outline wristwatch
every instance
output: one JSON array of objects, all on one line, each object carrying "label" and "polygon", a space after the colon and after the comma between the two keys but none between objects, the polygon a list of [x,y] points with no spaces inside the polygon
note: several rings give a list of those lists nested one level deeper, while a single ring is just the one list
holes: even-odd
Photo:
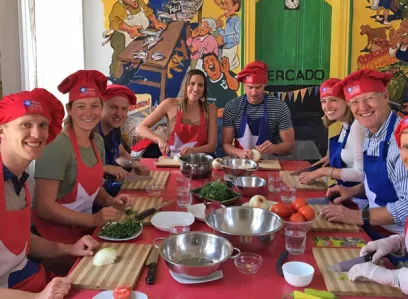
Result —
[{"label": "wristwatch", "polygon": [[365,225],[369,225],[370,223],[370,210],[367,208],[363,210],[362,213],[362,219]]}]

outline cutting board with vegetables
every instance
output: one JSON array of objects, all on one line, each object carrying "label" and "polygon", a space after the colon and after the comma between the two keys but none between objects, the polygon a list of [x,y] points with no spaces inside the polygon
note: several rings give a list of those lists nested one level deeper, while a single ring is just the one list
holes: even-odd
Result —
[{"label": "cutting board with vegetables", "polygon": [[326,190],[328,187],[325,181],[321,178],[317,179],[315,183],[313,184],[301,184],[299,181],[299,176],[291,176],[292,171],[281,171],[280,173],[282,178],[286,185],[291,186],[289,187],[294,187],[299,190]]},{"label": "cutting board with vegetables", "polygon": [[132,290],[136,282],[145,265],[146,260],[152,248],[152,245],[142,244],[120,243],[101,243],[101,246],[99,250],[103,248],[114,248],[117,252],[117,256],[115,261],[112,265],[97,266],[99,267],[93,265],[93,257],[84,257],[69,275],[72,281],[72,287],[83,289],[110,290],[125,285],[130,286]]},{"label": "cutting board with vegetables", "polygon": [[[162,197],[139,197],[135,199],[135,203],[128,209],[132,212],[128,212],[126,213],[130,216],[139,214],[144,211],[150,208],[153,208],[158,206],[162,203],[163,199]],[[151,223],[151,219],[155,214],[155,213],[141,220],[141,222],[145,225],[150,225]],[[124,215],[121,220],[123,220],[126,216],[127,215]],[[158,210],[156,213],[159,212]]]},{"label": "cutting board with vegetables", "polygon": [[158,158],[158,160],[155,165],[156,165],[157,168],[178,168],[180,167],[180,163],[179,160],[175,160],[171,157],[166,156],[162,156]]},{"label": "cutting board with vegetables", "polygon": [[281,170],[281,168],[280,164],[278,160],[261,160],[258,164],[258,169],[261,170],[267,170],[271,171],[276,170],[276,171]]},{"label": "cutting board with vegetables", "polygon": [[361,229],[356,225],[348,224],[337,223],[334,223],[330,222],[319,216],[320,211],[327,205],[310,205],[315,211],[316,212],[316,216],[312,224],[311,231],[323,231],[344,232],[357,232]]},{"label": "cutting board with vegetables", "polygon": [[137,189],[144,189],[149,185],[163,186],[164,187],[169,176],[170,172],[166,171],[151,171],[149,175],[153,177],[152,179],[148,180],[133,182],[128,182],[123,184],[121,188],[122,190]]},{"label": "cutting board with vegetables", "polygon": [[339,296],[356,296],[379,297],[402,297],[402,293],[399,289],[381,285],[370,281],[362,281],[350,282],[346,276],[347,272],[332,272],[328,270],[329,266],[346,260],[358,257],[360,249],[340,248],[313,248],[313,254],[324,280],[327,290],[334,293]]}]

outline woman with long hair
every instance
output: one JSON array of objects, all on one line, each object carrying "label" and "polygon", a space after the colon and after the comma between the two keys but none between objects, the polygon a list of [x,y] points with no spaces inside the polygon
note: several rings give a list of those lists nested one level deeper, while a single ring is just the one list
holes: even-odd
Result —
[{"label": "woman with long hair", "polygon": [[[322,83],[320,87],[320,93],[322,109],[324,113],[323,122],[326,127],[328,127],[337,121],[341,122],[342,126],[340,134],[330,138],[329,143],[329,158],[330,166],[324,166],[311,172],[306,172],[301,174],[299,179],[301,183],[306,184],[310,183],[314,180],[325,176],[337,180],[338,184],[349,187],[356,185],[364,180],[363,165],[363,145],[367,130],[355,120],[345,100],[344,95],[333,91],[333,86],[341,80],[336,78],[332,78]],[[368,204],[367,200],[361,199],[354,199],[361,209]]]},{"label": "woman with long hair", "polygon": [[[162,154],[168,154],[169,152],[173,155],[177,154],[181,155],[195,153],[214,153],[216,149],[217,137],[217,111],[215,106],[207,103],[207,86],[205,74],[200,70],[192,69],[186,75],[181,86],[181,94],[179,98],[169,98],[164,101],[148,116],[142,121],[136,129],[137,134],[157,144]],[[168,133],[166,139],[154,133],[150,128],[159,122],[165,116],[168,122]]]}]

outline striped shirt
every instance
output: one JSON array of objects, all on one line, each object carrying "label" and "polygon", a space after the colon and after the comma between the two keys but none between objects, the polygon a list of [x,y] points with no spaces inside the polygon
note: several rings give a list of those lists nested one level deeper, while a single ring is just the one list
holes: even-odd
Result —
[{"label": "striped shirt", "polygon": [[[275,96],[268,95],[266,99],[269,129],[272,136],[271,143],[276,144],[281,143],[279,132],[293,128],[290,111],[286,103]],[[242,117],[244,110],[245,100],[245,96],[239,96],[226,104],[223,116],[223,127],[234,127],[236,137],[240,126]],[[251,104],[247,101],[246,112],[250,121],[264,117],[264,108],[265,100],[261,104]]]},{"label": "striped shirt", "polygon": [[[394,134],[392,134],[390,141],[387,158],[386,159],[388,175],[389,178],[392,183],[399,200],[393,202],[387,203],[386,207],[389,213],[393,216],[395,223],[401,226],[405,225],[406,218],[408,217],[408,172],[406,169],[400,156],[400,150],[396,143]],[[368,131],[364,144],[363,150],[370,156],[379,156],[379,146],[380,142],[385,140],[392,113],[391,111],[386,121],[382,126],[379,131],[374,134],[372,134]],[[394,127],[394,132],[401,119],[402,118],[398,117]]]}]

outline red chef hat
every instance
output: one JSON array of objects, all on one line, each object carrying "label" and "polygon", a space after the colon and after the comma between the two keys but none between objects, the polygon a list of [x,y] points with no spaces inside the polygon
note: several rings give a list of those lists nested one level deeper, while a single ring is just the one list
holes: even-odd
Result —
[{"label": "red chef hat", "polygon": [[46,143],[52,142],[62,129],[62,122],[65,113],[62,103],[52,94],[46,90],[41,88],[37,88],[31,91],[26,91],[6,96],[0,101],[0,124],[5,124],[27,114],[41,114],[47,118],[49,122],[49,135]]},{"label": "red chef hat", "polygon": [[345,94],[346,101],[350,101],[353,98],[357,96],[365,93],[374,92],[383,92],[386,90],[386,86],[391,79],[393,75],[392,73],[384,73],[374,70],[363,69],[355,72],[351,74],[335,85],[333,89],[336,94],[341,91]]},{"label": "red chef hat", "polygon": [[267,71],[268,69],[266,64],[260,61],[253,61],[245,66],[244,69],[239,72],[237,76],[237,81],[249,84],[266,84],[267,82]]},{"label": "red chef hat", "polygon": [[326,97],[329,96],[345,99],[343,92],[340,90],[338,93],[334,92],[333,87],[336,83],[340,82],[341,80],[337,78],[330,78],[322,83],[320,87],[320,98]]},{"label": "red chef hat", "polygon": [[401,138],[402,132],[408,129],[408,116],[405,116],[398,125],[394,132],[395,139],[397,144],[400,149],[401,147]]},{"label": "red chef hat", "polygon": [[101,98],[102,93],[104,93],[106,89],[107,83],[107,79],[103,74],[98,71],[94,70],[80,70],[66,77],[59,85],[58,89],[61,93],[65,94],[69,91],[69,102],[72,102],[76,100],[81,99],[97,97]]},{"label": "red chef hat", "polygon": [[136,96],[135,96],[134,92],[127,87],[122,85],[114,84],[110,84],[112,85],[108,85],[105,92],[102,96],[102,101],[105,102],[114,97],[119,96],[124,97],[128,99],[130,105],[135,105],[137,100]]}]

